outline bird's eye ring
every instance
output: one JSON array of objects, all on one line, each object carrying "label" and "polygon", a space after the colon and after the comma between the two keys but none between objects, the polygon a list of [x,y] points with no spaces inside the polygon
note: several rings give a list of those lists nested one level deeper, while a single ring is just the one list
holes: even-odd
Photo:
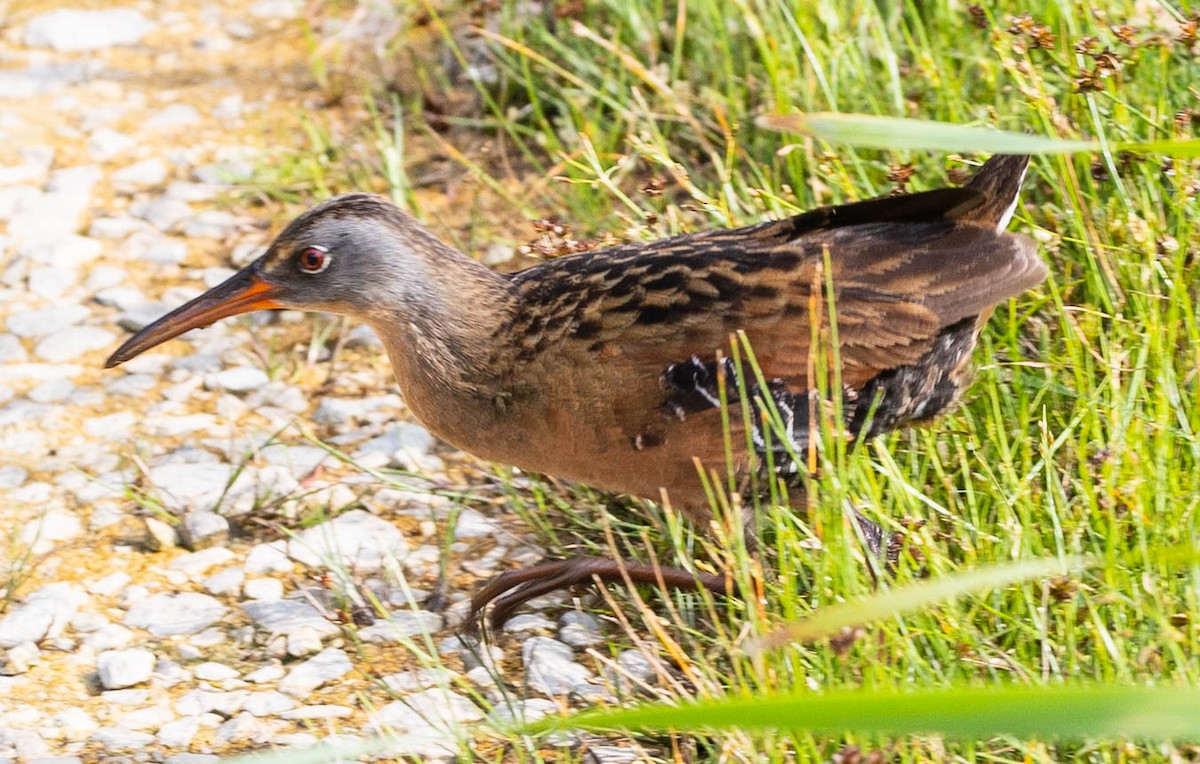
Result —
[{"label": "bird's eye ring", "polygon": [[320,273],[328,267],[332,259],[325,248],[317,246],[308,246],[299,253],[298,260],[298,265],[301,271],[308,274],[315,274]]}]

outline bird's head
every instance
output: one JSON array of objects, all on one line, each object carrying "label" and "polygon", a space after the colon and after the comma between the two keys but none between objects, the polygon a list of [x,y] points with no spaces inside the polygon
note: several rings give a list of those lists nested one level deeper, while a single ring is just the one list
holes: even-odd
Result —
[{"label": "bird's head", "polygon": [[223,318],[262,309],[289,308],[337,313],[369,319],[385,305],[397,311],[429,301],[429,272],[439,258],[462,257],[442,244],[414,220],[380,196],[353,194],[333,198],[301,215],[283,230],[262,256],[223,283],[165,315],[130,338],[105,363],[111,368],[191,329],[207,326]]}]

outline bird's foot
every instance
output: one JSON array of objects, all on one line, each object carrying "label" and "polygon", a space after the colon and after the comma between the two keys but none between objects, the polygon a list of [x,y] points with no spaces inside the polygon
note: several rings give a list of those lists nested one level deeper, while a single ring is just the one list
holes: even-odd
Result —
[{"label": "bird's foot", "polygon": [[492,628],[499,628],[525,602],[549,592],[577,585],[601,582],[626,582],[656,585],[665,589],[692,590],[703,588],[720,595],[730,595],[731,587],[725,576],[693,572],[685,569],[627,562],[623,560],[593,557],[575,557],[552,561],[508,571],[494,578],[473,596],[466,624],[473,629],[490,602],[489,622]]}]

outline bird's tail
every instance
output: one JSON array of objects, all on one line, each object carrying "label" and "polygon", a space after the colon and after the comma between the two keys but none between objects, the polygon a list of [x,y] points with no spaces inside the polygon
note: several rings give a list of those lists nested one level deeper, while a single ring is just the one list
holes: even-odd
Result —
[{"label": "bird's tail", "polygon": [[1006,230],[1015,210],[1019,194],[1028,166],[1029,156],[1014,154],[992,155],[966,183],[965,187],[982,193],[985,197],[983,203],[971,209],[959,218],[1002,231]]}]

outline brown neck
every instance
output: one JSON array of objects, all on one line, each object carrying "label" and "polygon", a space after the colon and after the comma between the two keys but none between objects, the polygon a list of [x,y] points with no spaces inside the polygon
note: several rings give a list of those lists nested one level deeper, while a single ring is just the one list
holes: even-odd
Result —
[{"label": "brown neck", "polygon": [[412,261],[408,262],[407,284],[420,284],[418,291],[378,302],[362,315],[381,337],[389,355],[399,385],[410,409],[435,433],[462,447],[467,430],[485,424],[478,418],[487,416],[505,394],[506,369],[497,368],[495,348],[497,329],[509,319],[517,301],[508,280],[440,242],[422,247],[426,256],[419,259],[429,273],[411,273]]}]

